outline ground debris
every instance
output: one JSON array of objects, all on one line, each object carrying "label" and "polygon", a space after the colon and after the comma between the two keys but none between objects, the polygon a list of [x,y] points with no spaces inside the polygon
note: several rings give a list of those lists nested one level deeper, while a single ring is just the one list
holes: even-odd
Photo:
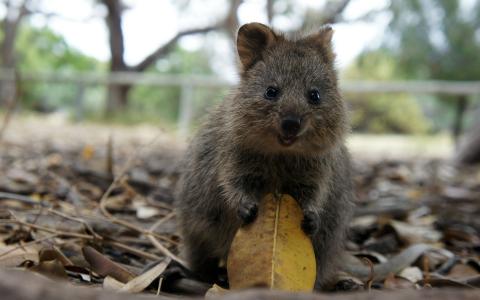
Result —
[{"label": "ground debris", "polygon": [[[175,214],[172,207],[174,186],[177,180],[179,151],[151,145],[133,157],[141,143],[137,140],[109,145],[107,137],[103,142],[76,143],[63,147],[58,141],[50,143],[46,141],[31,147],[17,143],[3,143],[0,159],[0,267],[27,269],[56,281],[67,280],[75,284],[134,292],[203,295],[211,286],[195,280],[195,276],[184,267],[184,262],[178,258],[180,239],[176,232]],[[357,163],[354,170],[357,199],[355,217],[352,221],[347,246],[352,262],[349,272],[339,274],[337,282],[332,283],[331,291],[421,289],[446,287],[479,288],[480,281],[480,173],[478,168],[458,168],[448,162],[440,160],[412,159],[362,162]],[[122,175],[126,161],[131,161]]]}]

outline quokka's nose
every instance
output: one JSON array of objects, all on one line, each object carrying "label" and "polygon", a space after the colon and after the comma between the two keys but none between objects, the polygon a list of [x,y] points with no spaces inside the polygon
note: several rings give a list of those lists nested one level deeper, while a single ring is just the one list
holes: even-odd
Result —
[{"label": "quokka's nose", "polygon": [[282,120],[281,125],[282,134],[286,136],[287,137],[294,137],[299,133],[301,126],[301,119],[296,117],[287,117]]}]

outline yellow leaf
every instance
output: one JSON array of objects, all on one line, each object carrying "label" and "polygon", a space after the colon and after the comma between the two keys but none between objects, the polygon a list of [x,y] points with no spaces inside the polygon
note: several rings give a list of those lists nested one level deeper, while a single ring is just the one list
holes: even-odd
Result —
[{"label": "yellow leaf", "polygon": [[267,287],[273,289],[289,291],[311,291],[314,286],[316,275],[316,262],[313,247],[310,239],[301,228],[301,222],[303,218],[303,213],[297,202],[290,195],[283,195],[280,200],[275,200],[274,196],[269,193],[260,204],[257,219],[251,224],[239,229],[232,243],[227,262],[227,269],[230,287],[232,289],[237,289],[253,287]]},{"label": "yellow leaf", "polygon": [[82,150],[82,151],[81,155],[83,160],[88,160],[92,159],[95,153],[95,151],[94,146],[86,144]]}]

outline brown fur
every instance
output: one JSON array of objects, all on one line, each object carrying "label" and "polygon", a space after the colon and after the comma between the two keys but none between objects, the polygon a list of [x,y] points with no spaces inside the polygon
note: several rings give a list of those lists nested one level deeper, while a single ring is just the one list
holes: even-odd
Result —
[{"label": "brown fur", "polygon": [[[180,229],[183,237],[186,257],[193,271],[206,280],[214,281],[219,260],[225,259],[235,233],[242,224],[255,219],[257,203],[268,192],[291,194],[298,201],[304,212],[303,229],[312,236],[318,267],[316,287],[320,288],[330,277],[342,248],[346,227],[352,211],[352,189],[349,156],[344,144],[344,137],[348,130],[344,103],[339,94],[331,44],[332,30],[328,27],[322,28],[319,32],[297,40],[290,40],[259,23],[250,23],[241,27],[238,34],[237,47],[241,64],[241,80],[238,86],[209,116],[207,121],[192,140],[186,156],[177,196],[177,205]],[[282,122],[288,115],[302,119],[297,138],[293,144],[286,146],[279,141],[282,136]],[[265,99],[264,92],[270,85],[280,88],[280,94],[275,101]],[[308,92],[313,88],[320,90],[321,100],[319,104],[311,104],[308,100]]]}]

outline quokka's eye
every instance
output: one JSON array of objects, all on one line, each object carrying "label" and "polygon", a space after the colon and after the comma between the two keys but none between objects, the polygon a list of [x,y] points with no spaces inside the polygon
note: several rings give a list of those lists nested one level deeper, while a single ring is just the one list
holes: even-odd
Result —
[{"label": "quokka's eye", "polygon": [[264,94],[264,98],[268,100],[276,100],[279,94],[279,90],[278,88],[272,87],[271,86],[266,89]]},{"label": "quokka's eye", "polygon": [[318,89],[313,89],[308,92],[309,103],[310,102],[312,104],[319,104],[321,101],[320,93]]}]

